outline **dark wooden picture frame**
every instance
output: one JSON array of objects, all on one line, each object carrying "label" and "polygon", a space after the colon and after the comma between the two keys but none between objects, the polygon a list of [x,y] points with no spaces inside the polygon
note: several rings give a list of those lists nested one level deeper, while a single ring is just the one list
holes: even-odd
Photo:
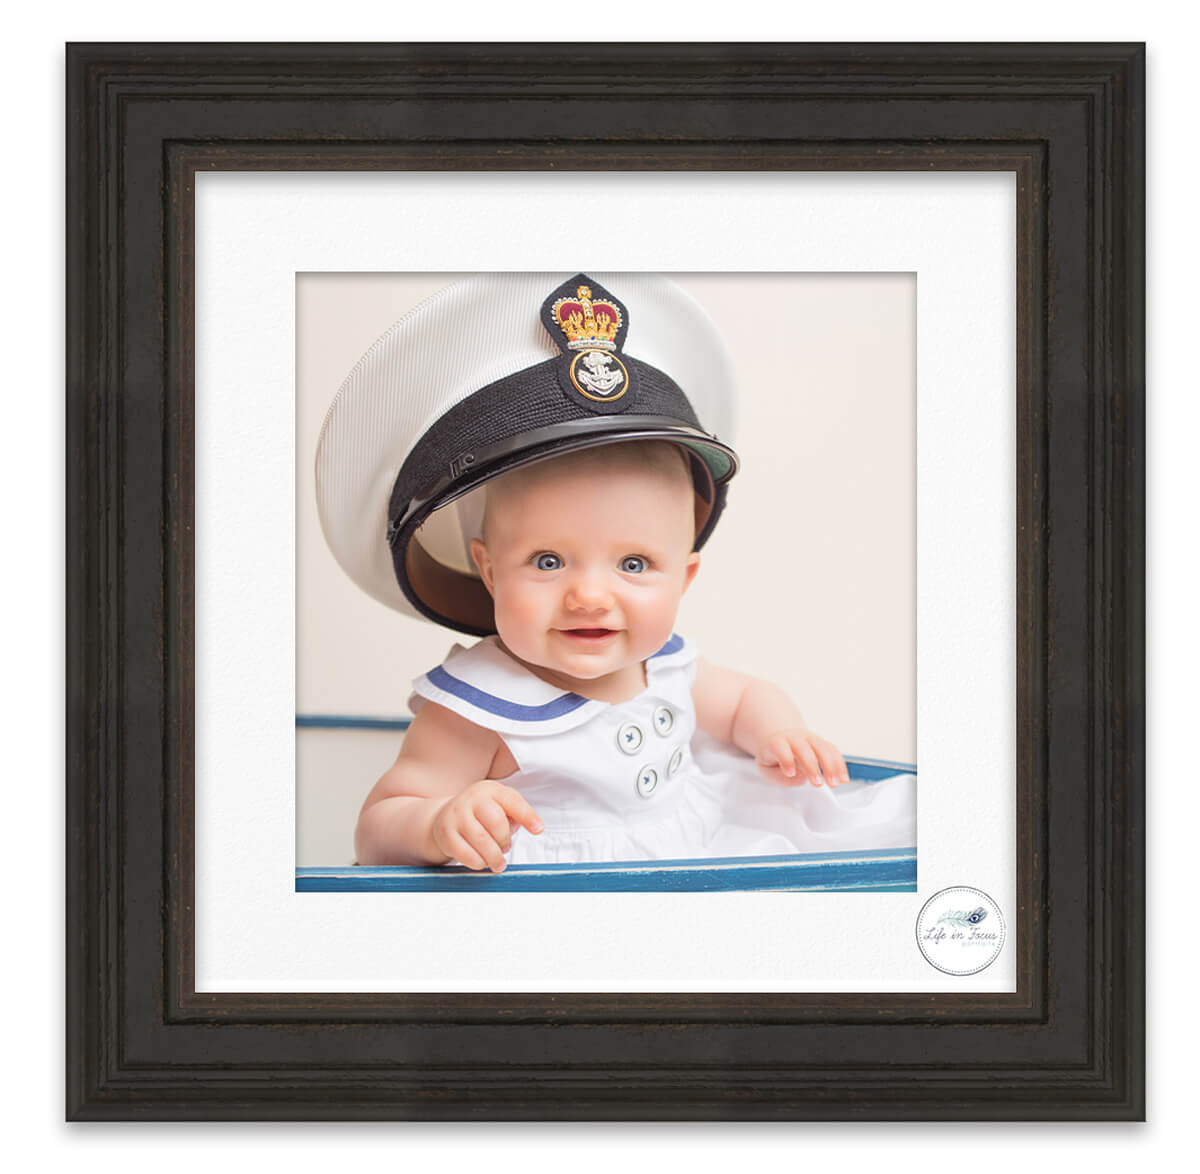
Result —
[{"label": "dark wooden picture frame", "polygon": [[[67,1115],[72,1119],[1138,1119],[1144,1115],[1144,56],[1142,45],[638,45],[562,46],[208,45],[68,46],[68,517]],[[1017,987],[1013,994],[462,994],[448,995],[196,994],[193,979],[193,180],[205,170],[1001,170],[1015,172],[1017,197],[1016,601]]]}]

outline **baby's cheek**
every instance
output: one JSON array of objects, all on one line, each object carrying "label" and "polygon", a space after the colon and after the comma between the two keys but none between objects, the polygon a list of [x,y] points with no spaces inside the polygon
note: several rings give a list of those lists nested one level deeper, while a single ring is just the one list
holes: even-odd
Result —
[{"label": "baby's cheek", "polygon": [[498,632],[505,643],[514,648],[531,638],[543,625],[539,625],[538,620],[539,609],[535,600],[530,599],[527,593],[519,592],[496,593],[496,618]]},{"label": "baby's cheek", "polygon": [[676,592],[662,592],[645,611],[645,624],[648,634],[652,633],[652,640],[657,640],[656,648],[661,646],[673,633],[678,612],[680,597]]}]

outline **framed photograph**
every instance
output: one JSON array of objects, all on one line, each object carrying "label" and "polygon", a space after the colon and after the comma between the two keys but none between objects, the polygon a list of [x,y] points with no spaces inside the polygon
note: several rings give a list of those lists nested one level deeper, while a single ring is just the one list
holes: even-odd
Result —
[{"label": "framed photograph", "polygon": [[[444,298],[473,287],[463,274],[303,273],[296,277],[296,858],[301,891],[526,891],[803,889],[816,892],[916,892],[916,362],[916,273],[693,273],[600,279],[631,291],[661,287],[697,314],[677,363],[701,356],[699,372],[679,377],[698,396],[709,391],[702,377],[724,357],[733,372],[706,425],[735,447],[741,467],[700,557],[701,570],[679,599],[675,626],[711,660],[773,682],[802,703],[808,724],[846,750],[853,785],[789,795],[767,787],[724,784],[746,800],[721,809],[722,834],[682,834],[680,819],[702,816],[683,796],[689,775],[673,717],[631,711],[628,749],[612,757],[614,737],[589,732],[587,744],[605,760],[599,787],[626,792],[619,838],[636,829],[636,843],[577,830],[606,818],[608,799],[572,795],[560,830],[517,849],[503,875],[413,867],[368,869],[354,863],[355,820],[372,786],[391,766],[409,724],[412,683],[471,637],[403,608],[388,564],[368,595],[351,576],[360,569],[346,545],[367,509],[356,498],[349,517],[323,520],[318,509],[318,452],[334,407],[362,386],[376,400],[399,393],[395,376],[377,390],[364,371],[394,345]],[[995,296],[1011,284],[1011,193],[1000,182],[990,195],[996,213]],[[486,346],[456,308],[447,318],[448,344],[490,363],[509,334]],[[558,287],[565,275],[528,275],[489,280],[488,290]],[[1011,380],[1008,322],[998,327],[997,374]],[[630,306],[625,352],[636,357],[646,324]],[[707,775],[730,769],[745,782],[743,758],[731,763],[709,746]],[[966,430],[1008,425],[1007,418],[966,412]],[[469,573],[456,525],[444,556]],[[1013,808],[1011,789],[992,784],[997,818]],[[614,509],[607,478],[579,507],[606,500],[605,515]],[[400,453],[389,443],[378,453],[394,483]],[[554,387],[543,411],[571,410],[574,402]],[[506,719],[463,700],[464,712],[485,721]],[[222,629],[232,630],[242,605],[234,604]],[[785,527],[774,520],[784,501],[792,518]],[[244,410],[230,398],[230,429]],[[373,547],[381,522],[360,539]],[[985,655],[959,639],[964,657]],[[693,190],[691,215],[707,201]],[[618,427],[630,411],[609,413]],[[225,198],[212,191],[201,208]]]},{"label": "framed photograph", "polygon": [[[1144,55],[1142,45],[670,46],[75,46],[68,47],[68,704],[68,1115],[73,1119],[1141,1119],[1143,1106]],[[360,355],[420,298],[467,274],[586,274],[666,274],[733,340],[746,490],[715,537],[680,616],[714,658],[783,683],[855,761],[919,768],[917,841],[884,862],[834,853],[772,861],[773,880],[754,884],[741,860],[687,874],[689,861],[558,874],[355,868],[351,831],[378,753],[393,758],[403,725],[410,680],[439,661],[454,638],[431,625],[398,628],[334,566],[314,516],[313,461],[323,411]]]}]

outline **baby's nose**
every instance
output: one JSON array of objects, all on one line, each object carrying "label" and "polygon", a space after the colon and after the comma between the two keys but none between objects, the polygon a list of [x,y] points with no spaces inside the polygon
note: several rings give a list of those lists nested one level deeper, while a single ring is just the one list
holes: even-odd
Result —
[{"label": "baby's nose", "polygon": [[575,610],[607,610],[613,606],[613,597],[610,589],[599,575],[581,575],[569,585],[566,597],[567,606]]}]

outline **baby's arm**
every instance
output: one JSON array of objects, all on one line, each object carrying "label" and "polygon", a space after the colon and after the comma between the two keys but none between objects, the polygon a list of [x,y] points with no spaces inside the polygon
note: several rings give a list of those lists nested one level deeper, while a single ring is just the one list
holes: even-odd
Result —
[{"label": "baby's arm", "polygon": [[356,858],[360,864],[443,864],[454,858],[469,868],[503,871],[513,825],[522,825],[535,834],[542,830],[541,820],[517,790],[489,776],[505,748],[499,736],[432,702],[422,707],[408,731],[396,761],[374,786],[361,809],[355,833]]},{"label": "baby's arm", "polygon": [[699,727],[717,739],[736,746],[755,757],[762,774],[771,781],[788,785],[804,783],[837,785],[849,781],[846,765],[836,746],[809,730],[801,714],[784,692],[772,684],[699,659],[693,694]]}]

